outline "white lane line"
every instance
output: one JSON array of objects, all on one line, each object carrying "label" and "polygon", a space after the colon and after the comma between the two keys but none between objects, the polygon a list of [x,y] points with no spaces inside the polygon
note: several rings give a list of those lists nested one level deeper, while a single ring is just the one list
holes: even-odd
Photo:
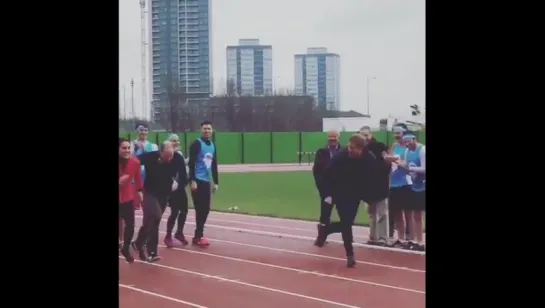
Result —
[{"label": "white lane line", "polygon": [[[315,225],[313,230],[309,229],[298,228],[281,226],[275,225],[271,225],[255,223],[241,221],[233,220],[228,220],[213,218],[208,218],[207,221],[214,221],[228,223],[233,224],[237,224],[253,226],[280,229],[290,230],[316,234],[316,227]],[[354,235],[354,238],[358,238],[367,239],[368,237],[369,236]],[[193,221],[196,217],[188,215],[187,219],[192,219]]]},{"label": "white lane line", "polygon": [[[218,242],[248,247],[263,249],[274,251],[290,253],[300,255],[321,258],[346,262],[345,258],[334,257],[330,256],[310,253],[297,251],[286,249],[250,244],[240,242],[225,240],[214,238],[207,237],[209,239]],[[360,260],[356,260],[360,264],[364,264],[368,265],[406,271],[420,273],[424,273],[427,271],[423,270],[410,268],[377,263]],[[193,235],[185,234],[186,237],[190,237]],[[167,233],[164,231],[158,231],[163,234]],[[139,226],[136,226],[137,229]]]},{"label": "white lane line", "polygon": [[[295,235],[283,233],[271,232],[265,231],[261,231],[254,229],[249,229],[210,224],[206,224],[206,228],[214,228],[244,233],[263,235],[278,237],[283,238],[296,239],[310,241],[314,241],[316,238],[305,236]],[[425,256],[425,252],[417,251],[407,250],[396,248],[377,246],[370,245],[358,243],[354,243],[353,246],[379,250],[389,251],[407,254],[413,254],[418,255]],[[328,239],[328,242],[342,244],[342,241],[330,239]],[[187,221],[186,224],[194,225],[195,223]],[[168,219],[163,219],[161,220],[165,221]],[[137,217],[143,217],[138,215]]]},{"label": "white lane line", "polygon": [[[349,305],[333,301],[331,301],[319,298],[291,292],[272,288],[267,287],[259,285],[248,283],[242,281],[230,279],[218,276],[211,275],[194,271],[178,268],[157,263],[153,263],[143,262],[139,260],[134,261],[140,263],[147,265],[158,267],[175,271],[182,272],[190,274],[208,278],[213,278],[221,281],[226,282],[232,283],[263,290],[270,291],[270,292],[282,294],[319,302],[341,307],[354,308],[361,308],[361,307]],[[119,256],[119,259],[123,259],[123,257]]]},{"label": "white lane line", "polygon": [[[288,267],[265,263],[232,257],[216,254],[208,253],[200,251],[178,248],[169,248],[171,250],[214,257],[222,259],[244,263],[257,265],[299,273],[316,275],[316,276],[329,278],[347,281],[357,283],[370,285],[378,287],[393,289],[408,292],[422,294],[426,293],[423,291],[394,286],[362,280],[327,274],[322,273],[315,271],[308,271],[306,270]],[[163,245],[158,246],[166,249],[167,247]]]},{"label": "white lane line", "polygon": [[156,293],[141,289],[135,287],[131,285],[127,285],[119,283],[119,286],[123,288],[129,289],[133,291],[139,292],[145,294],[164,299],[174,302],[187,305],[196,308],[208,308],[208,307],[189,302],[175,298]]}]

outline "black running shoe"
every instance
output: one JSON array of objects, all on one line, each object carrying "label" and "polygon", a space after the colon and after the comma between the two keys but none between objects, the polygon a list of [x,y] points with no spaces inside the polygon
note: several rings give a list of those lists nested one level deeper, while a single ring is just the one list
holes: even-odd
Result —
[{"label": "black running shoe", "polygon": [[354,268],[356,264],[356,262],[354,258],[354,256],[347,256],[347,267],[350,268]]},{"label": "black running shoe", "polygon": [[125,257],[125,260],[129,263],[133,263],[135,260],[130,251],[130,249],[127,245],[127,247],[123,247],[121,250],[121,254]]},{"label": "black running shoe", "polygon": [[400,240],[396,240],[395,242],[390,245],[389,246],[389,247],[396,248],[404,248],[406,244],[406,243],[401,242]]},{"label": "black running shoe", "polygon": [[156,253],[150,253],[147,259],[147,262],[151,263],[156,262],[161,260],[161,257]]},{"label": "black running shoe", "polygon": [[139,257],[141,261],[147,261],[147,256],[145,252],[144,247],[142,246],[137,245],[137,243],[133,241],[131,244],[132,248],[136,251],[138,252]]},{"label": "black running shoe", "polygon": [[408,248],[409,250],[418,251],[425,251],[425,246],[421,244],[414,242],[409,242],[409,246]]},{"label": "black running shoe", "polygon": [[326,241],[327,236],[326,231],[327,233],[327,227],[326,225],[318,224],[317,227],[318,235],[315,241],[314,245],[318,247],[323,247]]}]

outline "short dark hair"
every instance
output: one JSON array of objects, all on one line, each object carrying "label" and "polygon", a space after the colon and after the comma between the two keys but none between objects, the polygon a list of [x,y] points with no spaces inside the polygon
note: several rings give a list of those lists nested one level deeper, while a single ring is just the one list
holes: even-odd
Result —
[{"label": "short dark hair", "polygon": [[351,143],[355,145],[358,149],[363,149],[365,145],[365,140],[362,135],[358,134],[353,134],[349,139],[349,143]]},{"label": "short dark hair", "polygon": [[147,123],[141,122],[142,123],[137,123],[134,128],[135,130],[138,129],[139,126],[142,126],[149,129],[149,127]]},{"label": "short dark hair", "polygon": [[201,127],[205,125],[212,125],[212,123],[208,120],[203,121],[200,125]]},{"label": "short dark hair", "polygon": [[119,137],[119,141],[118,146],[119,148],[123,142],[130,142],[127,138],[121,137]]}]

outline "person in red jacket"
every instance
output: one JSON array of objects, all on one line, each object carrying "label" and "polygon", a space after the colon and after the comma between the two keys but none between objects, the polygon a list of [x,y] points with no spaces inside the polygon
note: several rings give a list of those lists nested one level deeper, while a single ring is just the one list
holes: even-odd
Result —
[{"label": "person in red jacket", "polygon": [[[123,231],[124,242],[121,249],[121,253],[129,263],[133,263],[134,259],[130,251],[130,246],[134,232],[135,222],[135,202],[140,203],[142,199],[143,184],[141,174],[141,166],[139,160],[131,155],[130,145],[130,141],[123,138],[119,138],[119,216],[124,222],[124,233]],[[136,196],[135,192],[139,192]],[[134,179],[134,184],[131,183]]]}]

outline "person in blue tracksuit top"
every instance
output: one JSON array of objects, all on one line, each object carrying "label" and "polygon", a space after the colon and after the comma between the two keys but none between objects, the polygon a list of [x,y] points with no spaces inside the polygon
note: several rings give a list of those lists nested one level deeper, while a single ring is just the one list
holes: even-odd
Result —
[{"label": "person in blue tracksuit top", "polygon": [[409,250],[425,251],[425,246],[423,243],[423,214],[425,210],[426,171],[426,149],[424,145],[417,142],[416,136],[413,132],[405,131],[403,137],[406,147],[405,154],[403,160],[398,163],[398,167],[407,171],[412,181],[412,193],[408,203],[408,207],[411,211],[411,215],[410,219],[414,222],[413,230],[411,230],[411,234],[414,234],[414,238],[417,242],[409,241]]},{"label": "person in blue tracksuit top", "polygon": [[409,219],[410,211],[408,207],[408,201],[410,198],[412,192],[410,183],[408,179],[408,173],[404,168],[399,168],[397,162],[403,158],[405,154],[406,148],[405,144],[402,138],[404,133],[407,129],[406,125],[402,123],[394,126],[393,131],[396,142],[393,144],[389,154],[393,160],[390,177],[390,187],[388,199],[389,210],[394,222],[397,233],[397,239],[390,245],[399,248],[404,248],[407,246],[406,237],[406,222],[407,224],[407,228],[410,232],[411,226],[411,220]]},{"label": "person in blue tracksuit top", "polygon": [[211,193],[217,191],[219,182],[216,148],[211,139],[213,131],[212,124],[208,121],[201,122],[201,137],[196,140],[191,144],[189,152],[189,173],[191,193],[195,210],[196,218],[196,227],[192,243],[202,247],[208,247],[209,243],[207,239],[203,237],[204,226],[210,211]]},{"label": "person in blue tracksuit top", "polygon": [[[131,149],[132,149],[135,156],[138,157],[146,152],[154,152],[159,150],[157,144],[152,143],[148,141],[148,135],[149,129],[148,125],[144,123],[145,124],[137,124],[135,129],[138,135],[137,139],[133,140],[131,145]],[[141,168],[142,176],[142,180],[145,181],[145,173],[146,173],[144,164]]]}]

